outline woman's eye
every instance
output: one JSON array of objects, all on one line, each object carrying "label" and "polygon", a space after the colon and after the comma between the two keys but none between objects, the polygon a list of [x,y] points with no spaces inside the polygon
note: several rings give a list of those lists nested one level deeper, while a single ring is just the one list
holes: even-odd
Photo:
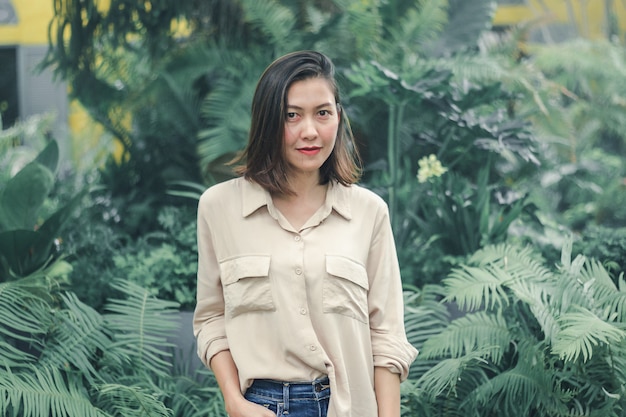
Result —
[{"label": "woman's eye", "polygon": [[325,117],[330,115],[330,112],[327,110],[320,110],[319,113],[320,116]]},{"label": "woman's eye", "polygon": [[294,112],[288,112],[287,115],[287,119],[294,119],[296,117],[296,113]]}]

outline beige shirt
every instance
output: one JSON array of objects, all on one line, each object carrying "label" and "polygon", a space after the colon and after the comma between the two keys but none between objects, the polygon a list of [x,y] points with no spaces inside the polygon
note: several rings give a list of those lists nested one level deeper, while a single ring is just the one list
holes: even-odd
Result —
[{"label": "beige shirt", "polygon": [[239,178],[210,187],[200,198],[198,213],[198,241],[199,259],[197,305],[194,317],[194,332],[197,338],[199,356],[207,366],[212,356],[229,348],[238,370],[243,393],[255,378],[291,381],[308,381],[327,374],[332,388],[328,417],[377,417],[377,408],[373,385],[374,366],[385,367],[405,378],[418,350],[407,342],[403,320],[403,299],[398,263],[386,204],[379,196],[359,186],[329,185],[325,203],[299,230],[294,229],[274,205],[270,194],[256,183]]}]

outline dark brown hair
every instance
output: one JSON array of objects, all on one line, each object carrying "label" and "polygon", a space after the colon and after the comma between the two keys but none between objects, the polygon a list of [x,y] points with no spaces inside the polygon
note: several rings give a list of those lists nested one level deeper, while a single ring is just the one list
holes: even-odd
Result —
[{"label": "dark brown hair", "polygon": [[335,77],[334,65],[324,54],[313,51],[298,51],[281,57],[268,66],[258,81],[252,104],[252,118],[247,146],[237,161],[245,161],[235,169],[241,175],[256,182],[270,192],[284,194],[293,194],[294,190],[290,190],[287,177],[288,167],[284,157],[283,147],[287,94],[290,87],[294,82],[314,78],[322,78],[327,80],[334,94],[337,107],[340,112],[340,118],[335,146],[329,157],[320,169],[320,182],[324,184],[334,180],[344,185],[353,184],[359,180],[361,172],[361,162],[347,117],[341,106],[339,89]]}]

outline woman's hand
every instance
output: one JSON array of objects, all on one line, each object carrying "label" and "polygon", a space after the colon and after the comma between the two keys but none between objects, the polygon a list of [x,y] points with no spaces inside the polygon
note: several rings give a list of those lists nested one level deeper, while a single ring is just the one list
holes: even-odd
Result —
[{"label": "woman's hand", "polygon": [[226,411],[229,417],[276,417],[275,413],[262,406],[249,401],[245,399],[240,389],[238,371],[229,350],[225,350],[218,353],[211,358],[210,362],[210,366],[216,378],[223,395]]},{"label": "woman's hand", "polygon": [[226,411],[229,417],[276,417],[276,414],[270,410],[262,406],[247,400],[242,396],[240,398],[234,399],[230,401],[231,402],[226,404]]}]

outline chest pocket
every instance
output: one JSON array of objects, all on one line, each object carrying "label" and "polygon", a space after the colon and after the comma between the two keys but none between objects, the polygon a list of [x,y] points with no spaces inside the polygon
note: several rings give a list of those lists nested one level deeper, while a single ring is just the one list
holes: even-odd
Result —
[{"label": "chest pocket", "polygon": [[272,294],[269,276],[270,256],[260,255],[253,256],[242,256],[220,262],[220,269],[224,291],[225,307],[225,313],[227,317],[232,318],[244,313],[260,311],[275,311],[275,306]]},{"label": "chest pocket", "polygon": [[326,255],[326,274],[323,286],[323,309],[324,313],[333,313],[340,314],[351,317],[364,323],[368,322],[368,305],[367,298],[369,287],[368,279],[366,269],[360,264],[348,258],[340,256]]}]

